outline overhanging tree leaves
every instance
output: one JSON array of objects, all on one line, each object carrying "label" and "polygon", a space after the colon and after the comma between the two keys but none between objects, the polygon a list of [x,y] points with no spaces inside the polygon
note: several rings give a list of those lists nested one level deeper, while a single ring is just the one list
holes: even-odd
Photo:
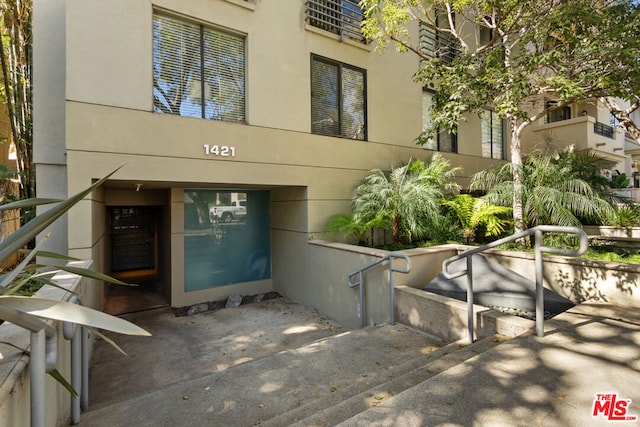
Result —
[{"label": "overhanging tree leaves", "polygon": [[[489,108],[508,122],[511,138],[510,148],[513,178],[513,214],[515,231],[519,232],[527,228],[523,216],[522,160],[521,137],[527,126],[554,111],[573,103],[600,100],[612,111],[631,135],[640,136],[639,126],[629,118],[629,114],[640,105],[640,38],[636,37],[640,24],[640,13],[636,1],[580,0],[425,0],[361,0],[366,19],[363,24],[363,31],[368,38],[377,40],[379,49],[394,41],[399,51],[411,51],[423,59],[415,79],[435,91],[432,118],[433,128],[452,129],[470,113],[480,113]],[[445,50],[452,38],[456,41],[457,51],[455,57]],[[416,21],[421,31],[433,37],[416,37],[415,30]],[[631,105],[625,109],[617,103],[617,99],[627,100]]]}]

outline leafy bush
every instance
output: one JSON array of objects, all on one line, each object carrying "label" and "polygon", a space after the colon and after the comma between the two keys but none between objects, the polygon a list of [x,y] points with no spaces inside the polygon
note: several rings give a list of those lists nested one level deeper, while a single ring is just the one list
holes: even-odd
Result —
[{"label": "leafy bush", "polygon": [[606,225],[625,227],[631,227],[640,226],[640,205],[628,204],[621,205],[614,205],[614,212],[607,218]]},{"label": "leafy bush", "polygon": [[452,179],[461,168],[451,168],[448,160],[436,153],[428,161],[410,160],[407,164],[394,168],[389,173],[376,168],[356,187],[352,202],[354,217],[357,221],[368,222],[376,219],[390,224],[392,236],[394,243],[407,244],[425,237],[441,217],[440,201],[447,192],[458,191],[459,187]]}]

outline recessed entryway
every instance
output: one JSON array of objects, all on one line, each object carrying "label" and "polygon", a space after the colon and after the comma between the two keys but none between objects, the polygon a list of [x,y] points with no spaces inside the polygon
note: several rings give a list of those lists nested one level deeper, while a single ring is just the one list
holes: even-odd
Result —
[{"label": "recessed entryway", "polygon": [[110,276],[135,286],[127,286],[108,284],[105,287],[103,310],[108,313],[117,315],[167,306],[169,305],[159,268],[159,240],[160,221],[162,212],[160,207],[152,206],[116,206],[108,208],[108,225],[110,248],[109,266]]}]

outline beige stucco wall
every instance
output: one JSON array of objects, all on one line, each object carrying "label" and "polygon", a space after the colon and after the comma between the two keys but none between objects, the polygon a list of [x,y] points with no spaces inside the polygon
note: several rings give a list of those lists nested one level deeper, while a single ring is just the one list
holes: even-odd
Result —
[{"label": "beige stucco wall", "polygon": [[[45,74],[40,74],[43,83],[34,89],[37,104],[56,113],[41,110],[42,115],[55,122],[54,143],[49,145],[43,132],[37,140],[40,174],[39,191],[42,196],[56,193],[75,194],[93,181],[122,166],[107,185],[111,200],[106,204],[102,193],[96,193],[68,213],[68,245],[71,255],[94,258],[97,268],[104,269],[108,244],[105,213],[107,205],[142,203],[144,196],[135,193],[135,183],[143,183],[142,194],[149,188],[172,195],[164,204],[171,231],[167,231],[165,274],[172,279],[172,305],[177,306],[223,297],[231,293],[274,289],[293,292],[305,282],[296,267],[312,262],[315,250],[299,243],[320,235],[325,222],[333,214],[348,211],[353,188],[373,168],[389,169],[413,157],[423,159],[433,154],[412,142],[422,129],[422,88],[411,79],[419,63],[412,54],[397,55],[392,48],[380,56],[370,46],[340,41],[333,35],[304,25],[304,2],[295,3],[227,0],[182,2],[177,0],[137,1],[114,0],[108,4],[95,0],[55,0],[39,9],[40,19],[51,10],[52,21],[41,27],[54,34],[50,41],[39,33],[37,38],[43,69],[52,68],[56,91],[45,91]],[[247,58],[247,124],[237,124],[152,113],[152,18],[154,9],[245,35]],[[183,293],[182,189],[189,187],[226,188],[257,188],[271,190],[271,212],[273,279],[264,283],[220,288],[209,292]],[[368,141],[356,141],[310,134],[310,54],[317,54],[367,70]],[[459,154],[444,154],[454,165],[464,168],[458,179],[464,186],[473,173],[496,162],[480,158],[480,120],[474,116],[459,128]],[[235,156],[225,158],[205,155],[203,144],[234,146]],[[59,57],[42,53],[50,43]],[[64,105],[59,89],[64,86]]]}]

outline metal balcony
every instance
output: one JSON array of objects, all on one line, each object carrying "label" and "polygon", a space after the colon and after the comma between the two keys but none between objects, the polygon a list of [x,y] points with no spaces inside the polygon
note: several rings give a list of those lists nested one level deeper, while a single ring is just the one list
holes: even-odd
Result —
[{"label": "metal balcony", "polygon": [[310,25],[330,32],[339,35],[341,39],[350,39],[362,43],[366,43],[366,39],[362,33],[361,28],[361,24],[364,18],[363,12],[359,6],[358,1],[346,0],[307,0],[306,5],[305,21]]}]

